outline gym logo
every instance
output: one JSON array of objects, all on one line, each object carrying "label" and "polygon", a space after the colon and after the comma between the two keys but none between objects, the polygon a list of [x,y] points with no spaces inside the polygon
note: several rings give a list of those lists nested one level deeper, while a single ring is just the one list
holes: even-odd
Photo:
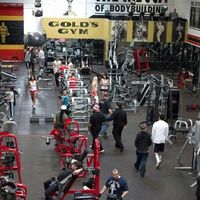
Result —
[{"label": "gym logo", "polygon": [[2,22],[1,26],[0,27],[0,33],[1,39],[1,43],[6,43],[6,37],[10,35],[8,31],[8,29],[6,25],[5,26],[5,22]]}]

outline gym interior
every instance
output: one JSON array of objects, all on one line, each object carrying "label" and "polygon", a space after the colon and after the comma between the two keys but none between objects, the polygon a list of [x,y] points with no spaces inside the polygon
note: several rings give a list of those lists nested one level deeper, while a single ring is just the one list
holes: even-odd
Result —
[{"label": "gym interior", "polygon": [[[193,200],[198,199],[195,194],[198,187],[198,179],[200,167],[199,159],[200,111],[200,0],[170,0],[65,0],[0,0],[0,127],[0,199],[16,199],[39,200],[45,199],[44,182],[61,173],[69,167],[73,159],[79,160],[79,166],[85,169],[73,179],[64,181],[56,192],[51,194],[52,198],[62,200],[67,199],[80,200],[108,199],[106,192],[99,196],[101,190],[107,179],[115,168],[119,170],[120,175],[125,178],[128,184],[128,194],[122,199],[131,200],[165,200],[169,199],[180,200]],[[90,117],[93,112],[93,106],[102,99],[103,93],[100,89],[100,81],[103,73],[107,74],[109,83],[109,100],[114,111],[116,102],[120,102],[127,114],[128,122],[122,133],[123,152],[116,148],[112,133],[113,124],[110,120],[106,137],[98,137],[95,141],[95,148],[90,148],[92,137],[88,128]],[[145,177],[141,177],[139,173],[135,168],[136,155],[135,138],[140,131],[139,122],[145,122],[148,126],[147,132],[151,133],[154,122],[158,120],[159,113],[164,114],[169,127],[169,138],[172,144],[166,143],[161,166],[157,169],[154,154],[153,145],[149,147],[149,153],[146,169]],[[65,128],[58,130],[54,126],[54,116],[61,109],[63,91],[67,91],[70,101],[70,112],[71,120],[66,121]],[[57,85],[54,70],[54,62],[57,58],[65,63],[67,67],[72,64],[72,66],[60,72]],[[34,104],[30,91],[30,78],[33,74],[37,79],[37,95]],[[31,67],[27,68],[25,56],[28,50],[33,49],[35,56]],[[96,94],[92,96],[93,78],[98,77],[98,86]],[[10,106],[9,95],[14,88],[15,105]],[[82,186],[90,179],[94,181],[91,187],[86,189]],[[76,75],[75,86],[70,83],[71,73]],[[99,141],[102,145],[105,152],[100,152]],[[43,58],[39,56],[41,47]]]}]

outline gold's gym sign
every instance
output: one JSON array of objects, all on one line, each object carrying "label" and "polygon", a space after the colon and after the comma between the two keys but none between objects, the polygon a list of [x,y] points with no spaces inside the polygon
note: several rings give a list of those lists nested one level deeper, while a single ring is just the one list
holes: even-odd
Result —
[{"label": "gold's gym sign", "polygon": [[102,38],[103,36],[104,31],[103,30],[107,31],[108,25],[108,21],[104,19],[94,20],[89,19],[85,20],[77,19],[74,20],[70,19],[53,19],[43,18],[42,20],[42,24],[43,30],[47,35],[47,37],[52,38],[79,38],[77,37],[86,38]]},{"label": "gold's gym sign", "polygon": [[88,34],[90,28],[94,28],[98,27],[98,23],[96,22],[78,22],[80,23],[74,22],[64,21],[60,23],[61,22],[55,21],[50,21],[49,24],[50,27],[59,27],[58,32],[58,33],[63,34],[71,33],[72,34]]}]

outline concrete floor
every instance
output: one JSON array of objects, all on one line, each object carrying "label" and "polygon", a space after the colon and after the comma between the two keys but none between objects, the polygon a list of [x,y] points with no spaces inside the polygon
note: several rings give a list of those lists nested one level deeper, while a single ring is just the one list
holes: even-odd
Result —
[{"label": "concrete floor", "polygon": [[[136,157],[134,143],[135,135],[139,132],[138,123],[146,118],[144,108],[140,108],[138,113],[128,112],[128,125],[123,132],[123,142],[125,146],[124,152],[120,153],[114,146],[114,142],[111,135],[102,141],[105,151],[101,156],[101,166],[100,183],[102,187],[107,177],[110,176],[112,168],[118,168],[121,173],[121,175],[127,179],[129,187],[129,194],[123,199],[130,200],[190,200],[194,200],[195,198],[194,193],[196,188],[190,188],[190,184],[195,180],[189,175],[187,171],[178,171],[173,168],[177,165],[176,157],[185,140],[185,135],[179,134],[175,143],[172,145],[167,144],[161,168],[159,170],[155,169],[155,159],[153,155],[152,146],[150,149],[149,159],[148,159],[146,176],[142,179],[133,167]],[[21,88],[21,95],[17,98],[16,115],[15,119],[18,125],[18,136],[20,148],[23,153],[21,157],[22,168],[22,177],[23,183],[27,185],[28,189],[28,200],[38,200],[43,199],[43,182],[49,178],[49,177],[57,175],[60,171],[58,161],[58,156],[54,151],[54,144],[47,146],[41,138],[42,135],[47,135],[53,126],[52,123],[46,123],[42,120],[38,123],[30,123],[29,121],[32,111],[31,102],[27,86],[26,73],[25,67],[22,63],[16,71],[19,77],[16,86]],[[38,95],[37,100],[36,113],[50,115],[58,110],[58,103],[54,86],[50,84],[44,83],[46,88],[51,88],[49,89],[41,89]],[[182,96],[182,116],[187,116],[195,120],[197,114],[193,112],[187,113],[185,110],[185,104],[192,103],[199,103],[199,97],[195,97],[185,92]],[[187,166],[191,166],[191,161],[192,151],[190,145],[186,150],[183,159],[183,164]],[[110,124],[109,133],[111,133],[112,124]],[[104,195],[100,199],[106,199]],[[88,139],[92,139],[90,135]],[[68,199],[73,199],[69,197]]]}]

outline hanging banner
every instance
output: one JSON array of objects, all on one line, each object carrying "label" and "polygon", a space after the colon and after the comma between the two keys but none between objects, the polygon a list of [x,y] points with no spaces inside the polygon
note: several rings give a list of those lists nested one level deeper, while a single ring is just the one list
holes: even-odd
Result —
[{"label": "hanging banner", "polygon": [[14,60],[16,61],[20,61],[24,60],[24,40],[23,42],[24,34],[24,25],[23,8],[23,4],[18,4],[0,3],[0,59],[2,60],[6,60],[10,61]]},{"label": "hanging banner", "polygon": [[153,41],[156,42],[166,42],[167,25],[167,22],[165,21],[157,21],[155,22],[154,23],[154,37]]},{"label": "hanging banner", "polygon": [[135,16],[140,15],[141,12],[144,12],[146,14],[155,13],[153,14],[158,15],[161,11],[163,4],[166,5],[168,4],[168,0],[96,0],[94,6],[94,15],[105,15],[106,12],[112,15],[117,15],[124,14],[133,13]]},{"label": "hanging banner", "polygon": [[19,44],[23,44],[23,34],[24,36],[23,29],[23,21],[12,21],[0,20],[0,44],[14,44],[12,45]]},{"label": "hanging banner", "polygon": [[175,43],[180,42],[185,42],[185,38],[186,26],[186,22],[182,21],[174,21],[173,24],[172,38],[172,42],[177,42]]},{"label": "hanging banner", "polygon": [[133,41],[142,42],[147,42],[148,36],[148,22],[146,21],[134,21],[133,24],[132,37]]},{"label": "hanging banner", "polygon": [[109,20],[105,19],[93,19],[87,18],[89,19],[83,18],[85,19],[79,18],[72,18],[68,19],[64,18],[42,18],[42,28],[44,32],[47,36],[47,38],[59,38],[76,39],[80,39],[78,38],[85,39],[101,39],[108,40],[110,37],[110,33],[109,35],[110,29],[110,24]]}]

